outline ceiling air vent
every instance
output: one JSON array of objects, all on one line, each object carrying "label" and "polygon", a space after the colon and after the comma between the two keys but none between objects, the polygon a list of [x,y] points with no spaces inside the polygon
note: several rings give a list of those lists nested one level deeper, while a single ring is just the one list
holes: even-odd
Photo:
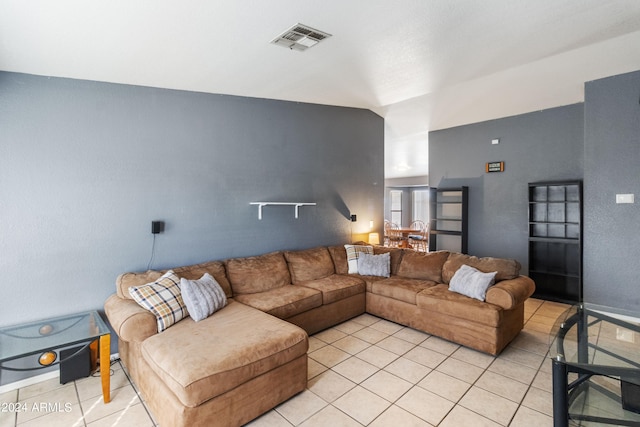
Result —
[{"label": "ceiling air vent", "polygon": [[299,23],[293,26],[271,41],[271,43],[294,50],[303,51],[315,45],[321,41],[332,36],[330,34],[317,30]]}]

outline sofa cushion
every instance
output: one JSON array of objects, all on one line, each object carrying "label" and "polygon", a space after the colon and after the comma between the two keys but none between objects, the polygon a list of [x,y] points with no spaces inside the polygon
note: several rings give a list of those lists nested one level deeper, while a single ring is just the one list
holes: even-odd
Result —
[{"label": "sofa cushion", "polygon": [[334,265],[336,274],[348,274],[348,264],[346,250],[343,244],[338,246],[330,246],[327,248],[332,258]]},{"label": "sofa cushion", "polygon": [[316,290],[305,287],[295,285],[288,285],[258,293],[236,295],[235,300],[282,319],[286,319],[290,317],[320,306],[322,305],[322,293]]},{"label": "sofa cushion", "polygon": [[397,273],[399,276],[416,279],[429,280],[442,283],[442,268],[449,255],[449,251],[440,251],[428,253],[424,253],[411,250],[408,250],[403,253],[401,262]]},{"label": "sofa cushion", "polygon": [[349,297],[355,295],[360,294],[365,292],[365,284],[363,280],[355,276],[337,275],[335,274],[324,278],[300,283],[299,285],[317,290],[322,293],[322,303],[326,305]]},{"label": "sofa cushion", "polygon": [[451,253],[443,266],[442,275],[442,283],[448,284],[453,276],[460,266],[464,264],[486,273],[493,272],[497,272],[495,279],[496,282],[503,280],[513,279],[519,275],[520,267],[519,262],[513,259],[508,259],[488,257],[480,258],[458,253]]},{"label": "sofa cushion", "polygon": [[143,285],[154,281],[158,279],[164,274],[160,271],[148,270],[149,271],[134,273],[136,272],[125,273],[118,276],[116,280],[116,293],[120,298],[129,299],[133,299],[129,291],[130,287]]},{"label": "sofa cushion", "polygon": [[196,322],[203,320],[226,305],[227,299],[224,291],[214,278],[209,273],[205,273],[199,280],[190,280],[183,277],[180,280],[180,287],[184,301],[190,316]]},{"label": "sofa cushion", "polygon": [[421,291],[416,298],[416,303],[418,308],[448,315],[493,327],[499,326],[502,320],[502,309],[495,305],[486,302],[482,302],[472,298],[450,291],[447,285],[443,284],[438,284]]},{"label": "sofa cushion", "polygon": [[154,314],[156,318],[158,332],[162,332],[189,315],[182,297],[179,285],[180,279],[171,269],[168,272],[153,282],[140,286],[133,286],[128,289],[131,296],[140,306]]},{"label": "sofa cushion", "polygon": [[144,341],[141,346],[142,355],[150,367],[171,390],[182,403],[189,407],[195,407],[240,385],[260,375],[285,364],[305,354],[308,348],[308,341],[306,333],[298,327],[240,303],[230,301],[228,305],[203,321],[197,323],[188,318],[161,334],[155,335]]},{"label": "sofa cushion", "polygon": [[[190,280],[194,280],[200,278],[205,273],[211,274],[224,290],[227,298],[232,297],[231,287],[227,278],[224,263],[220,261],[211,261],[204,263],[174,268],[173,271],[181,278],[183,277]],[[116,294],[122,298],[131,299],[128,289],[129,287],[142,285],[154,281],[163,275],[166,271],[158,271],[148,270],[150,271],[135,273],[125,273],[120,275],[116,281]]]},{"label": "sofa cushion", "polygon": [[209,273],[223,289],[227,298],[232,298],[232,292],[230,284],[227,277],[224,262],[220,261],[211,261],[209,262],[174,268],[173,270],[179,277],[191,280],[195,280],[201,278],[205,273]]},{"label": "sofa cushion", "polygon": [[348,274],[358,274],[358,258],[361,253],[373,254],[373,247],[369,245],[344,245],[347,254],[348,270]]},{"label": "sofa cushion", "polygon": [[426,289],[436,285],[436,282],[425,280],[411,279],[395,276],[393,276],[387,279],[376,281],[371,284],[371,293],[416,305],[416,298],[417,294]]},{"label": "sofa cushion", "polygon": [[252,257],[230,259],[225,262],[228,276],[234,294],[249,294],[262,292],[283,286],[291,284],[291,279],[285,258],[281,252],[274,252],[268,254]]},{"label": "sofa cushion", "polygon": [[449,285],[449,290],[481,301],[485,301],[486,293],[488,288],[495,283],[496,272],[485,273],[467,265],[461,265],[452,278]]},{"label": "sofa cushion", "polygon": [[327,248],[325,247],[297,251],[285,251],[284,255],[287,262],[291,276],[292,283],[297,284],[306,281],[324,278],[335,273],[334,264]]},{"label": "sofa cushion", "polygon": [[[387,278],[376,276],[358,275],[358,277],[365,281],[366,292],[372,292],[372,284],[379,281],[386,280],[387,280]],[[390,276],[393,277],[395,276]]]}]

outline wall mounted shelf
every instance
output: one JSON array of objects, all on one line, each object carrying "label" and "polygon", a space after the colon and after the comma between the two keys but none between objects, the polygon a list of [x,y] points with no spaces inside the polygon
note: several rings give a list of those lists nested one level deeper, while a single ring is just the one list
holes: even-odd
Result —
[{"label": "wall mounted shelf", "polygon": [[316,206],[316,203],[298,202],[250,202],[250,205],[258,205],[258,219],[261,220],[262,218],[262,208],[265,206],[294,206],[294,213],[296,220],[299,216],[299,206]]}]

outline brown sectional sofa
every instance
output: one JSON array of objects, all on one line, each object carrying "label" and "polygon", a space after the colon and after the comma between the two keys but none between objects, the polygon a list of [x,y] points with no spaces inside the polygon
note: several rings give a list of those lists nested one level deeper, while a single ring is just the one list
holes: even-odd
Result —
[{"label": "brown sectional sofa", "polygon": [[[349,275],[345,246],[332,246],[305,250],[276,252],[258,256],[217,261],[173,269],[178,276],[196,280],[206,272],[210,273],[223,288],[229,301],[227,306],[200,322],[186,318],[161,333],[157,332],[155,316],[141,307],[129,296],[128,288],[157,280],[164,272],[126,273],[117,278],[116,293],[105,302],[105,311],[119,338],[119,354],[131,376],[160,424],[174,426],[243,425],[306,388],[308,336],[366,312],[492,354],[498,354],[523,328],[524,301],[534,292],[533,280],[519,274],[519,264],[514,260],[472,257],[443,251],[425,254],[396,248],[374,247],[374,254],[390,253],[391,277]],[[448,283],[462,263],[486,272],[497,271],[496,284],[490,287],[483,302],[449,291]]]}]

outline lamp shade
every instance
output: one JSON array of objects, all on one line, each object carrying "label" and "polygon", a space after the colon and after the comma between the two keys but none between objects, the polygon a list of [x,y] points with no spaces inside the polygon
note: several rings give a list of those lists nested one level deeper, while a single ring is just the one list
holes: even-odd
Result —
[{"label": "lamp shade", "polygon": [[370,244],[374,245],[378,245],[380,244],[379,233],[369,233],[368,240]]}]

